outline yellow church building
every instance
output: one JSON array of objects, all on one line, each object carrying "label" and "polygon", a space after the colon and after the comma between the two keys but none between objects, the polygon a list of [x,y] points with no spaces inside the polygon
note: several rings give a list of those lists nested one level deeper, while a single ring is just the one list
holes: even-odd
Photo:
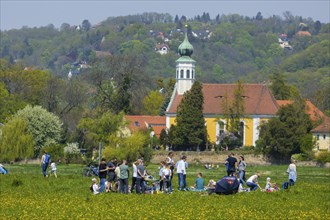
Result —
[{"label": "yellow church building", "polygon": [[[279,106],[268,87],[263,84],[242,84],[243,92],[242,97],[244,101],[244,114],[246,117],[241,119],[241,130],[243,146],[254,146],[259,137],[259,127],[262,122],[266,121],[275,116],[279,108]],[[203,88],[202,88],[204,99],[203,113],[210,143],[219,144],[219,136],[224,132],[226,132],[226,121],[223,117],[224,115],[223,98],[226,97],[229,101],[233,99],[236,84],[202,84]],[[176,60],[176,84],[168,107],[166,111],[166,128],[169,129],[171,125],[176,123],[176,114],[177,108],[181,101],[185,92],[190,90],[195,80],[195,65],[196,61],[191,58],[193,51],[193,47],[190,43],[186,34],[184,40],[177,49],[181,57]]]}]

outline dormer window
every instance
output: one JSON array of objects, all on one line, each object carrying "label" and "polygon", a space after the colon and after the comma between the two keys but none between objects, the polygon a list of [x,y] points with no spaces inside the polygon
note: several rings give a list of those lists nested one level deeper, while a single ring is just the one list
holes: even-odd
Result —
[{"label": "dormer window", "polygon": [[136,127],[140,127],[140,123],[137,121],[134,122]]}]

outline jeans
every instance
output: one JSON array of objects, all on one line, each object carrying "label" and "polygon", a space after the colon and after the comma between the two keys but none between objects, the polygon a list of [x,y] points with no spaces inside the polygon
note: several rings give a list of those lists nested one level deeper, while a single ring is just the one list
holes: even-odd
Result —
[{"label": "jeans", "polygon": [[184,174],[183,173],[179,173],[178,175],[179,179],[179,190],[182,190],[184,186]]},{"label": "jeans", "polygon": [[99,192],[104,192],[105,190],[105,184],[106,178],[100,178],[100,185]]},{"label": "jeans", "polygon": [[137,178],[136,185],[136,192],[137,194],[144,193],[145,191],[144,179],[142,178]]},{"label": "jeans", "polygon": [[42,163],[42,172],[45,178],[47,176],[47,172],[46,172],[48,167],[48,163],[44,163],[43,165]]},{"label": "jeans", "polygon": [[123,193],[127,194],[128,192],[128,178],[124,179],[120,179],[120,192]]},{"label": "jeans", "polygon": [[243,171],[239,171],[239,179],[241,184],[244,185],[245,182],[244,181],[245,171],[241,170]]},{"label": "jeans", "polygon": [[184,174],[183,177],[183,188],[186,189],[187,187],[186,178],[186,174]]},{"label": "jeans", "polygon": [[246,182],[247,186],[249,186],[252,192],[253,191],[254,191],[258,189],[258,185],[256,183],[250,182]]},{"label": "jeans", "polygon": [[167,177],[169,178],[165,178],[163,181],[163,186],[164,192],[172,192],[171,189],[170,185],[171,187],[171,177]]},{"label": "jeans", "polygon": [[136,182],[137,178],[136,177],[132,177],[132,183],[131,187],[131,191],[132,193],[135,186],[136,188]]}]

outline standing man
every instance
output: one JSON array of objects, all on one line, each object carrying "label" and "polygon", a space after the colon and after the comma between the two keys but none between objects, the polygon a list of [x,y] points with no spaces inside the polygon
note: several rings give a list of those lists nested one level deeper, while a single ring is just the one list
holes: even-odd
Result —
[{"label": "standing man", "polygon": [[143,167],[143,162],[140,158],[139,163],[139,165],[137,167],[137,172],[138,176],[137,174],[136,189],[136,193],[139,194],[144,193],[145,191],[144,178],[146,174],[146,171],[144,165]]},{"label": "standing man", "polygon": [[230,153],[229,157],[227,158],[225,163],[226,163],[227,166],[228,164],[228,173],[227,171],[228,176],[233,176],[235,172],[237,169],[237,159],[235,158],[233,153]]},{"label": "standing man", "polygon": [[185,163],[186,159],[186,156],[182,156],[180,161],[178,161],[177,168],[177,172],[179,180],[179,190],[183,190],[184,188],[184,176],[186,173],[186,167]]},{"label": "standing man", "polygon": [[128,183],[129,173],[129,169],[127,163],[126,159],[125,161],[124,159],[122,163],[119,167],[120,171],[120,191],[118,192],[128,194]]},{"label": "standing man", "polygon": [[44,152],[44,153],[41,159],[41,162],[42,172],[44,176],[44,177],[48,177],[47,173],[47,169],[50,161],[50,156],[46,151],[45,149]]},{"label": "standing man", "polygon": [[105,158],[102,158],[100,163],[99,166],[99,171],[100,185],[99,192],[104,192],[105,190],[105,184],[108,168],[107,169],[107,164]]},{"label": "standing man", "polygon": [[108,179],[106,192],[108,192],[113,189],[112,183],[115,183],[116,179],[115,169],[116,167],[117,162],[116,158],[112,158],[108,163]]}]

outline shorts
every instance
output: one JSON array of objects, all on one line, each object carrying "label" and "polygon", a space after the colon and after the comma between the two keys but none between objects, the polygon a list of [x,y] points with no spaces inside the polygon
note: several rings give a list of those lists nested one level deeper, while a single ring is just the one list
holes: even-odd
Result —
[{"label": "shorts", "polygon": [[111,172],[112,173],[108,173],[108,182],[115,182],[116,180],[116,174]]}]

